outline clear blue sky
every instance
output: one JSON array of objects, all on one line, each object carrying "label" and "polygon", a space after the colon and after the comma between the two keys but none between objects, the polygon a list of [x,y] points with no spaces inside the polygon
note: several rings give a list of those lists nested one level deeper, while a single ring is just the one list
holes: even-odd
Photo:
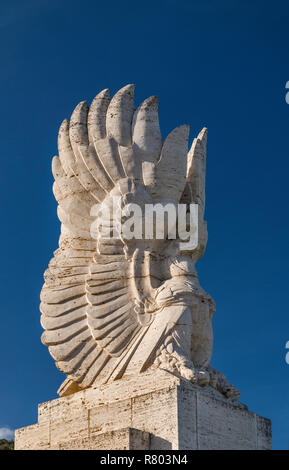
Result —
[{"label": "clear blue sky", "polygon": [[16,428],[37,422],[37,403],[55,398],[57,389],[63,379],[47,350],[40,342],[39,299],[43,273],[58,243],[59,227],[52,191],[51,158],[57,151],[56,142],[58,128],[63,118],[69,117],[75,105],[85,99],[89,101],[102,89],[110,88],[112,94],[128,83],[136,83],[136,104],[151,95],[159,95],[161,128],[164,136],[176,126],[186,123],[191,125],[191,139],[204,125],[209,128],[207,175],[207,213],[209,240],[206,253],[199,266],[201,284],[215,299],[217,306],[214,322],[215,343],[213,365],[223,371],[242,392],[242,400],[253,411],[272,419],[274,448],[289,449],[289,366],[285,361],[285,344],[289,339],[288,291],[288,240],[289,106],[285,100],[285,85],[289,78],[289,1],[233,0],[148,0],[144,1],[52,0],[5,0],[0,6],[1,92],[1,222],[1,317],[0,348],[1,360],[0,427]]}]

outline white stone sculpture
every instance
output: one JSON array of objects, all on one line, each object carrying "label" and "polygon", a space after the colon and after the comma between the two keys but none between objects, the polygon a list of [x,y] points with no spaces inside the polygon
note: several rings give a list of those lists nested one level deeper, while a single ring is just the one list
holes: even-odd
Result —
[{"label": "white stone sculpture", "polygon": [[[41,294],[41,323],[45,331],[41,340],[47,346],[58,367],[67,377],[57,393],[64,396],[86,388],[141,374],[145,371],[160,368],[201,386],[211,385],[230,399],[237,399],[241,394],[226,380],[225,376],[210,366],[213,342],[211,321],[215,308],[213,300],[200,286],[195,265],[204,253],[207,240],[206,224],[204,220],[206,152],[207,129],[202,129],[187,155],[189,127],[185,125],[174,129],[163,143],[159,127],[157,97],[148,98],[135,111],[133,97],[133,84],[120,89],[110,102],[108,90],[104,90],[96,96],[89,108],[86,102],[81,102],[74,111],[69,122],[65,119],[60,128],[58,142],[59,156],[53,158],[52,168],[55,181],[53,190],[58,203],[58,215],[61,222],[61,234],[58,247],[45,274],[45,282]],[[151,203],[198,204],[198,244],[194,249],[181,251],[178,239],[125,239],[120,232],[112,237],[93,237],[91,228],[95,220],[94,205],[104,203],[108,208],[112,206],[114,197],[120,198],[122,210],[127,204],[135,203],[142,207]]]}]

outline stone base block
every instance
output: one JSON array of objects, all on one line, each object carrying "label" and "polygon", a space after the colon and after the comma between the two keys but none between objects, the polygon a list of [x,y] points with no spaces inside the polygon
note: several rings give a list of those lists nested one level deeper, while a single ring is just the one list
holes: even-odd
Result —
[{"label": "stone base block", "polygon": [[150,434],[146,432],[131,428],[125,428],[114,431],[111,431],[85,438],[80,439],[76,439],[60,444],[58,448],[60,450],[136,450],[144,450],[149,449],[150,443]]},{"label": "stone base block", "polygon": [[117,450],[132,449],[146,450],[247,449],[271,449],[271,421],[249,411],[245,405],[228,400],[216,391],[208,387],[203,389],[164,371],[158,371],[153,374],[144,374],[137,377],[129,378],[96,388],[90,388],[72,395],[40,404],[38,410],[38,423],[33,425],[18,429],[15,434],[15,449],[78,449]]}]

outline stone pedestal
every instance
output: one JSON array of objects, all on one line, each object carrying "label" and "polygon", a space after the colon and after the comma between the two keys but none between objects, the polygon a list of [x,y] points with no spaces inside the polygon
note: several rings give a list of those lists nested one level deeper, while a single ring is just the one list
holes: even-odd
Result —
[{"label": "stone pedestal", "polygon": [[271,449],[271,421],[247,410],[247,407],[239,402],[231,402],[209,387],[203,389],[163,371],[158,371],[153,374],[143,374],[137,378],[129,378],[96,388],[90,388],[67,397],[56,399],[39,405],[38,414],[38,423],[17,430],[15,434],[15,449],[100,449],[105,450],[120,449],[166,450],[225,449]]}]

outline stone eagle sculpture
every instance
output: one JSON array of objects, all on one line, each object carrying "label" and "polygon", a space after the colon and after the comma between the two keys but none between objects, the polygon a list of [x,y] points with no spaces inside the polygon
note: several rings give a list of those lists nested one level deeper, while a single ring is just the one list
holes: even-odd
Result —
[{"label": "stone eagle sculpture", "polygon": [[[203,255],[207,240],[206,224],[204,220],[207,129],[203,129],[193,143],[187,155],[189,127],[185,125],[175,128],[163,142],[160,131],[158,116],[158,102],[156,97],[147,98],[135,111],[133,94],[134,86],[128,85],[117,92],[110,101],[108,90],[104,90],[95,97],[90,107],[83,101],[75,109],[70,120],[64,120],[60,128],[58,139],[58,156],[53,157],[52,168],[54,179],[53,191],[58,204],[58,216],[61,222],[59,245],[45,273],[45,281],[41,294],[41,324],[44,330],[41,341],[47,346],[58,367],[67,377],[58,392],[61,397],[79,390],[160,368],[202,386],[210,385],[231,399],[237,399],[241,393],[210,365],[213,341],[211,321],[215,308],[213,300],[200,286],[195,266],[196,261]],[[114,196],[119,198],[121,207],[133,203],[143,206],[148,203],[198,204],[198,244],[193,250],[181,250],[178,240],[162,239],[126,239],[118,233],[111,237],[93,237],[91,227],[95,219],[92,209],[97,203],[111,206]]]}]

